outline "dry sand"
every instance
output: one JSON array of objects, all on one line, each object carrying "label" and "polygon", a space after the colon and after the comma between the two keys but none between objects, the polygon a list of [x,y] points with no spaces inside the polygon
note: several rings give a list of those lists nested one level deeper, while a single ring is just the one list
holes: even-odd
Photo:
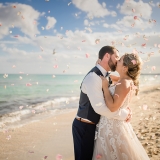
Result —
[{"label": "dry sand", "polygon": [[[40,160],[44,159],[51,160],[56,160],[57,153],[63,156],[62,160],[74,160],[73,151],[73,145],[72,134],[71,130],[72,122],[76,114],[77,109],[72,109],[67,113],[63,113],[59,115],[36,122],[28,124],[20,128],[17,128],[13,130],[9,130],[8,132],[0,132],[0,160]],[[160,160],[160,97],[159,99],[160,93],[160,85],[158,86],[152,86],[143,88],[138,97],[133,98],[131,106],[133,113],[133,117],[131,122],[136,133],[151,159],[152,160]],[[143,110],[143,108],[145,104],[148,106],[147,110]],[[9,140],[5,139],[8,138]]]}]

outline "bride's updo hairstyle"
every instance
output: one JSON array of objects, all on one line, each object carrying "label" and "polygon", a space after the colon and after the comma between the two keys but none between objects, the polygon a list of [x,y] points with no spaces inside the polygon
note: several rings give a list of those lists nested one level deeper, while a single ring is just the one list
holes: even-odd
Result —
[{"label": "bride's updo hairstyle", "polygon": [[138,55],[133,53],[129,54],[128,53],[124,55],[123,61],[123,65],[127,67],[128,67],[127,75],[133,80],[135,87],[135,91],[136,91],[135,95],[137,95],[139,90],[139,79],[141,67],[142,62]]}]

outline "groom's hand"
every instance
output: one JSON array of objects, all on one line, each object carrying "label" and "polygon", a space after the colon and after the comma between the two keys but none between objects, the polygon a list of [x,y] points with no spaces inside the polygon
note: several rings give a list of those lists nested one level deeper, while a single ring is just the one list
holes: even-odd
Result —
[{"label": "groom's hand", "polygon": [[129,113],[125,121],[128,122],[130,122],[132,117],[132,112],[130,108],[128,106],[127,108],[129,111]]}]

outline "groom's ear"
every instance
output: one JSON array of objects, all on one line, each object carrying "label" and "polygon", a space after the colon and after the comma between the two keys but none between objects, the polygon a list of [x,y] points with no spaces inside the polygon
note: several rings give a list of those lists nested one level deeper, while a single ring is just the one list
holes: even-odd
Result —
[{"label": "groom's ear", "polygon": [[104,57],[108,59],[110,58],[110,54],[106,53]]}]

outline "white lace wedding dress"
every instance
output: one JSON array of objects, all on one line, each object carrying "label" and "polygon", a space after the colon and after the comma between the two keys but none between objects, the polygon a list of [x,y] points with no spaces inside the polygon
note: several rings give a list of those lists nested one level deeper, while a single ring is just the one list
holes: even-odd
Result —
[{"label": "white lace wedding dress", "polygon": [[[93,156],[92,160],[98,160],[96,159],[103,160],[149,160],[149,158],[141,143],[139,141],[135,133],[134,132],[132,127],[130,123],[127,123],[124,121],[117,120],[113,119],[109,119],[105,116],[101,116],[98,126],[98,134],[97,132],[95,143]],[[130,93],[129,93],[126,98],[121,108],[125,108],[128,104],[128,100],[130,99]],[[111,86],[109,89],[112,95],[114,95],[113,94],[115,90],[115,86]]]}]

